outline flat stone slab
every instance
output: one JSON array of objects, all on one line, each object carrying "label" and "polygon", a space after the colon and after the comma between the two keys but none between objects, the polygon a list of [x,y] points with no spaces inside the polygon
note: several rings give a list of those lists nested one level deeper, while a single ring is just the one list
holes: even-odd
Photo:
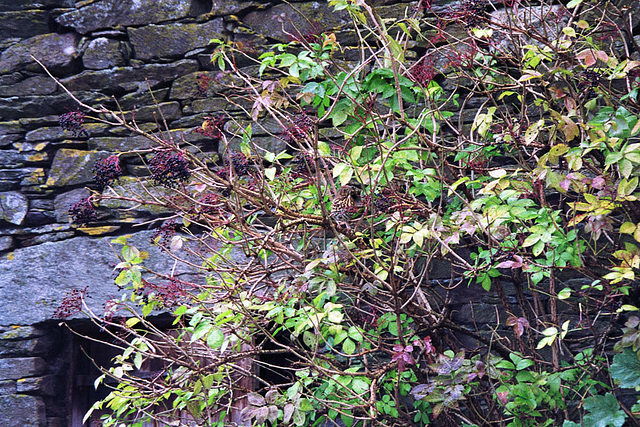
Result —
[{"label": "flat stone slab", "polygon": [[[53,318],[56,310],[67,293],[75,289],[83,289],[88,286],[89,297],[87,303],[96,314],[101,315],[104,311],[103,303],[114,298],[120,298],[121,294],[115,285],[113,268],[118,261],[115,253],[120,253],[121,245],[111,247],[109,243],[114,237],[97,238],[85,237],[76,237],[65,241],[51,242],[29,247],[20,248],[0,258],[0,293],[3,297],[3,308],[0,312],[0,325],[30,325]],[[149,252],[150,256],[143,264],[157,271],[170,272],[173,266],[173,259],[150,244],[154,235],[152,231],[142,231],[132,235],[128,241],[139,249]],[[179,265],[176,274],[188,273],[186,267]]]}]

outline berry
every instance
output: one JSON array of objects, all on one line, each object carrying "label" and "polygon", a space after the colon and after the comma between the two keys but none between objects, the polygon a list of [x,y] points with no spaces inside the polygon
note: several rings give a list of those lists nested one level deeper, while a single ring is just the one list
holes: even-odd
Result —
[{"label": "berry", "polygon": [[190,178],[191,174],[187,160],[182,153],[169,150],[165,150],[160,152],[153,157],[149,163],[149,167],[154,181],[156,185],[162,185],[169,188],[175,188],[179,182],[185,182]]},{"label": "berry", "polygon": [[170,243],[172,238],[175,234],[178,226],[173,219],[166,221],[159,227],[154,230],[151,240],[152,243],[161,246],[168,246]]},{"label": "berry", "polygon": [[71,111],[60,116],[59,123],[63,130],[73,132],[75,137],[82,136],[89,136],[87,131],[83,127],[83,125],[85,114],[79,111]]},{"label": "berry", "polygon": [[280,132],[280,138],[284,141],[290,144],[296,143],[304,140],[313,129],[313,122],[310,117],[303,113],[298,114],[288,121],[288,125]]},{"label": "berry", "polygon": [[315,173],[315,164],[312,158],[308,154],[302,153],[298,153],[291,161],[292,170],[294,174],[301,175],[307,175]]},{"label": "berry", "polygon": [[586,97],[589,98],[595,97],[596,93],[594,89],[598,87],[601,79],[601,75],[596,70],[588,69],[583,71],[579,77],[579,80],[577,86],[580,91],[584,92]]},{"label": "berry", "polygon": [[376,212],[386,213],[390,210],[394,203],[390,196],[383,193],[381,194],[377,194],[374,196],[373,207]]},{"label": "berry", "polygon": [[82,307],[82,300],[86,297],[88,286],[83,289],[75,289],[67,293],[60,304],[57,308],[54,313],[54,318],[66,318],[76,313],[81,311]]},{"label": "berry", "polygon": [[117,155],[112,155],[104,159],[95,163],[93,167],[94,179],[96,183],[101,191],[108,186],[114,181],[117,181],[122,174],[122,170],[119,163],[119,159]]},{"label": "berry", "polygon": [[68,213],[71,218],[72,223],[82,226],[97,220],[97,213],[90,200],[87,197],[69,207]]},{"label": "berry", "polygon": [[249,174],[249,166],[250,168],[249,162],[246,156],[242,153],[235,151],[230,151],[228,156],[227,163],[233,166],[233,170],[237,176],[243,176]]}]

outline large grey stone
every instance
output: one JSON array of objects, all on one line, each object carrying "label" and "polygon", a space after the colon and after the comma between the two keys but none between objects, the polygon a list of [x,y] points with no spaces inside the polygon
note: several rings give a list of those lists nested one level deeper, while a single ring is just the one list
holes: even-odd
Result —
[{"label": "large grey stone", "polygon": [[14,0],[0,0],[0,11],[14,11],[44,8],[48,6],[63,7],[69,7],[74,5],[75,0],[22,0],[18,1]]},{"label": "large grey stone", "polygon": [[146,80],[160,82],[164,82],[171,81],[180,76],[196,71],[198,67],[197,61],[191,60],[182,60],[167,64],[151,64],[138,67],[117,67],[108,70],[90,71],[86,71],[71,77],[62,80],[62,83],[70,90],[74,92],[80,90],[98,90],[108,88],[112,90],[126,90],[127,83],[136,82],[140,82],[141,85]]},{"label": "large grey stone", "polygon": [[0,424],[4,427],[45,427],[46,421],[45,405],[40,397],[16,394],[0,396]]},{"label": "large grey stone", "polygon": [[[29,96],[0,98],[0,116],[8,119],[37,118],[41,119],[34,119],[34,125],[41,125],[49,122],[40,118],[43,116],[55,115],[57,117],[75,106],[75,102],[65,93],[51,95],[41,96]],[[112,101],[110,97],[96,92],[84,92],[75,91],[73,95],[83,102],[90,105],[106,104]]]},{"label": "large grey stone", "polygon": [[0,57],[0,74],[5,74],[17,70],[24,69],[28,64],[32,70],[41,70],[39,65],[37,65],[30,55],[32,55],[39,60],[53,73],[58,73],[63,71],[69,67],[73,60],[77,58],[79,54],[78,49],[79,35],[72,33],[60,34],[52,33],[37,36],[27,39],[12,46],[5,50]]},{"label": "large grey stone", "polygon": [[83,34],[99,29],[114,27],[120,25],[129,26],[156,23],[182,18],[188,15],[191,1],[187,0],[102,0],[95,2],[91,2],[85,6],[59,16],[56,21],[62,25],[71,27]]},{"label": "large grey stone", "polygon": [[103,137],[93,138],[89,140],[89,149],[118,152],[132,150],[142,150],[151,148],[153,144],[149,139],[143,136],[136,135],[128,138],[116,137]]},{"label": "large grey stone", "polygon": [[[113,283],[113,267],[118,261],[113,252],[120,252],[121,246],[116,244],[112,248],[109,243],[113,238],[101,238],[78,237],[66,240],[17,249],[8,256],[0,258],[0,293],[3,297],[3,308],[0,312],[0,325],[30,325],[53,318],[53,314],[67,293],[74,289],[82,289],[88,286],[90,297],[87,301],[90,308],[98,315],[104,312],[103,303],[113,298],[121,298],[117,288]],[[173,259],[150,244],[153,236],[153,231],[142,231],[131,236],[129,240],[133,245],[151,254],[144,265],[161,272],[170,273],[174,264]],[[185,266],[179,265],[176,271],[176,275],[183,275],[188,272]]]},{"label": "large grey stone", "polygon": [[87,183],[93,181],[93,174],[92,169],[95,162],[104,159],[110,155],[110,153],[104,152],[69,149],[61,149],[56,152],[46,183],[47,186],[54,187]]},{"label": "large grey stone", "polygon": [[41,375],[45,370],[45,360],[39,357],[19,357],[17,358],[6,358],[0,359],[0,379],[17,379]]},{"label": "large grey stone", "polygon": [[[30,10],[26,11],[0,12],[0,40],[18,36],[22,38],[27,38],[49,32],[48,22],[49,16],[49,11]],[[15,3],[21,3],[19,1]]]},{"label": "large grey stone", "polygon": [[55,81],[48,77],[40,76],[34,76],[8,86],[0,86],[0,97],[11,96],[40,95],[46,95],[54,93],[57,88]]},{"label": "large grey stone", "polygon": [[236,15],[245,11],[249,9],[254,9],[259,8],[262,6],[260,2],[241,0],[213,0],[212,2],[211,15],[217,16]]},{"label": "large grey stone", "polygon": [[117,66],[122,66],[126,65],[129,58],[128,48],[125,42],[109,39],[103,36],[90,41],[87,46],[82,59],[85,68],[92,69],[105,69]]},{"label": "large grey stone", "polygon": [[[25,140],[30,142],[43,141],[56,141],[65,139],[70,137],[72,133],[63,129],[61,126],[46,126],[35,129],[26,133]],[[83,128],[90,137],[107,134],[109,126],[101,123],[83,123]]]},{"label": "large grey stone", "polygon": [[10,250],[13,246],[13,238],[9,236],[0,236],[0,251]]},{"label": "large grey stone", "polygon": [[32,339],[4,341],[4,340],[0,341],[0,357],[6,358],[7,357],[34,356],[45,354],[50,348],[53,345],[52,338],[46,337]]},{"label": "large grey stone", "polygon": [[147,60],[155,58],[162,58],[181,57],[188,52],[198,48],[207,46],[212,38],[224,38],[224,24],[222,19],[215,19],[203,24],[183,24],[151,25],[138,28],[132,28],[128,30],[129,36],[133,47],[135,58],[142,60]]},{"label": "large grey stone", "polygon": [[0,334],[0,341],[23,340],[41,337],[45,335],[47,331],[41,327],[31,326],[20,326],[14,325],[9,327],[4,331]]},{"label": "large grey stone", "polygon": [[21,225],[28,211],[29,205],[27,197],[18,192],[6,192],[4,193],[0,193],[0,218],[8,222],[17,225]]},{"label": "large grey stone", "polygon": [[346,12],[336,12],[325,2],[309,2],[307,3],[296,3],[294,7],[287,4],[278,4],[266,10],[258,10],[250,12],[243,18],[243,22],[253,30],[265,37],[282,41],[286,41],[314,34],[349,25],[351,20]]}]

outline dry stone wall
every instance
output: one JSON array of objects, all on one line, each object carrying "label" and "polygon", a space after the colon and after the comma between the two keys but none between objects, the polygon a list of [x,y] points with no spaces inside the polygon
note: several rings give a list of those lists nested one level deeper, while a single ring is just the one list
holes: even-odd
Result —
[{"label": "dry stone wall", "polygon": [[[241,0],[0,0],[0,308],[0,426],[11,427],[74,425],[70,403],[70,335],[57,328],[52,315],[66,292],[90,286],[91,307],[99,311],[104,301],[114,296],[112,267],[115,261],[108,243],[115,235],[132,234],[133,243],[148,251],[151,232],[135,226],[162,214],[148,205],[117,213],[115,201],[100,208],[98,225],[79,228],[69,223],[68,206],[86,197],[92,184],[92,165],[117,151],[148,148],[148,141],[119,129],[88,120],[85,133],[77,135],[60,129],[59,116],[77,108],[73,101],[31,57],[37,57],[63,84],[87,104],[116,107],[115,99],[125,111],[132,112],[142,128],[158,132],[158,109],[168,124],[174,138],[185,139],[214,160],[219,153],[218,142],[193,131],[205,118],[222,110],[235,114],[241,111],[219,94],[231,77],[210,65],[211,38],[228,39],[240,42],[258,56],[270,42],[286,41],[295,36],[332,29],[344,45],[352,38],[343,28],[348,21],[345,15],[333,13],[326,1],[292,2]],[[126,175],[118,185],[135,189],[135,177],[144,177],[144,168],[139,158],[126,158]],[[267,120],[253,132],[257,141],[274,151],[284,143],[268,135],[278,128]],[[402,17],[406,8],[418,3],[377,0],[385,18]],[[458,312],[460,322],[483,315],[477,293]],[[435,0],[433,8],[441,13],[459,0]],[[617,0],[634,11],[633,16],[640,17],[640,1]],[[170,261],[155,252],[150,259],[160,268]],[[412,57],[417,57],[425,48],[417,45]],[[468,111],[463,121],[472,121],[474,111]]]}]

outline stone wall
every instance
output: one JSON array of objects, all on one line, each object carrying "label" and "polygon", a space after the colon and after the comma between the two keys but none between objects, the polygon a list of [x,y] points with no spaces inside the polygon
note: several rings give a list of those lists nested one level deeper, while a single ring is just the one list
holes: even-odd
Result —
[{"label": "stone wall", "polygon": [[[126,111],[133,112],[141,128],[160,132],[154,98],[174,137],[183,138],[215,161],[221,149],[217,141],[193,131],[206,117],[223,110],[240,115],[239,107],[229,103],[219,94],[229,76],[210,65],[211,38],[228,39],[240,42],[257,56],[268,43],[282,41],[323,30],[336,30],[339,40],[350,38],[340,30],[347,22],[346,16],[332,12],[326,1],[284,3],[250,0],[23,0],[0,0],[0,307],[0,426],[71,426],[69,369],[71,365],[71,337],[52,320],[55,309],[68,291],[90,285],[91,307],[97,310],[114,294],[112,266],[116,262],[108,243],[115,235],[132,234],[133,243],[148,251],[151,232],[136,226],[156,217],[160,213],[149,207],[138,207],[124,213],[108,210],[115,205],[101,207],[97,224],[82,228],[69,224],[68,207],[88,195],[94,162],[118,151],[148,148],[148,141],[87,118],[86,135],[63,131],[59,125],[59,116],[78,107],[30,56],[35,56],[83,102],[115,108],[117,102]],[[133,177],[145,177],[141,159],[134,157],[125,158],[127,175],[119,185],[135,186]],[[413,3],[376,1],[387,18],[400,17]],[[273,152],[282,143],[257,126],[252,134]],[[160,269],[170,261],[157,252],[151,258]],[[434,1],[434,7],[441,12],[458,0]],[[635,0],[618,0],[634,10],[640,17],[640,7]],[[462,320],[469,312],[477,302],[469,302],[458,311]],[[424,48],[416,45],[415,58]],[[277,131],[268,121],[263,127]]]}]

